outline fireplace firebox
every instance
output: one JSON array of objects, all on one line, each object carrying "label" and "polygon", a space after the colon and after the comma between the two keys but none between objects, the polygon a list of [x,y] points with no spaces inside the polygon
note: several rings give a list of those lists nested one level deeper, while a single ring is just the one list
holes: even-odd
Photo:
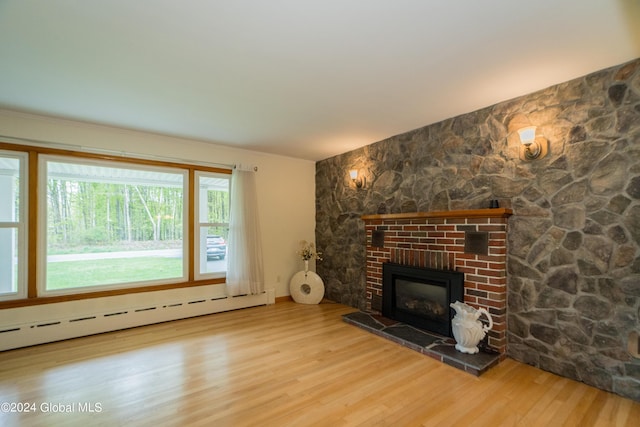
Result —
[{"label": "fireplace firebox", "polygon": [[457,301],[464,301],[464,273],[455,271],[443,270],[389,263],[383,263],[383,270],[382,315],[388,318],[403,322],[407,324],[445,336],[452,337],[451,320],[455,314],[448,304]]}]

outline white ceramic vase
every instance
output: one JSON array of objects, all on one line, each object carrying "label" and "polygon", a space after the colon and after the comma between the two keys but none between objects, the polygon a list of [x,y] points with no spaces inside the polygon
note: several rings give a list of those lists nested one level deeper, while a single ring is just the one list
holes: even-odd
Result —
[{"label": "white ceramic vase", "polygon": [[[449,305],[457,312],[452,321],[452,330],[456,343],[455,348],[462,353],[474,354],[479,351],[477,344],[483,339],[488,331],[492,329],[493,325],[493,321],[491,316],[485,308],[476,309],[462,302],[457,301]],[[478,318],[483,314],[489,319],[489,325],[485,326]]]},{"label": "white ceramic vase", "polygon": [[305,304],[319,304],[324,296],[325,287],[322,279],[314,271],[309,271],[308,264],[308,260],[304,260],[305,264],[305,269],[296,273],[292,278],[290,282],[290,292],[291,296],[295,302]]}]

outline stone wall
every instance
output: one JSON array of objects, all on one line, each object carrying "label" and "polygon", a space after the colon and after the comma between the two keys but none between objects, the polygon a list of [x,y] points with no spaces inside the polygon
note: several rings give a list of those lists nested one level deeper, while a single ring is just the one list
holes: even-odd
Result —
[{"label": "stone wall", "polygon": [[[628,349],[629,335],[640,330],[640,59],[519,98],[411,131],[317,163],[316,170],[316,241],[325,258],[316,268],[325,281],[327,298],[364,310],[366,302],[366,238],[362,214],[440,211],[486,208],[490,199],[498,199],[501,207],[512,208],[514,215],[509,219],[508,264],[508,355],[512,358],[640,401],[640,359],[632,357]],[[529,163],[518,158],[519,146],[515,130],[526,120],[539,127],[538,132],[550,141],[549,155]],[[356,168],[366,179],[364,188],[357,189],[349,179],[348,170]]]}]

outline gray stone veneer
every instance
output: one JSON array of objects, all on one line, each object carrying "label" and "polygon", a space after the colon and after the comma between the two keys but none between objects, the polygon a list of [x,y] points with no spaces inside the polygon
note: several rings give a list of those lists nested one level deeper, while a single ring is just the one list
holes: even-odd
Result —
[{"label": "gray stone veneer", "polygon": [[[640,331],[640,59],[604,70],[535,93],[414,130],[316,163],[316,243],[324,258],[316,267],[326,286],[326,298],[358,308],[365,309],[365,234],[362,214],[457,210],[489,207],[489,199],[498,199],[501,207],[513,208],[514,215],[509,219],[508,252],[508,357],[640,401],[640,359],[632,357],[628,348],[629,334]],[[538,127],[538,133],[549,139],[549,155],[532,163],[519,160],[516,128],[529,121]],[[365,187],[359,190],[349,181],[348,170],[356,168],[366,179]]]}]

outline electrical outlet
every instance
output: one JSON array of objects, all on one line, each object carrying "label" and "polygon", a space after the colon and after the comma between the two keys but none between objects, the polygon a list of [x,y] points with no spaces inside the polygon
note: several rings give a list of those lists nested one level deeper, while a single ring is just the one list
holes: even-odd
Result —
[{"label": "electrical outlet", "polygon": [[633,331],[629,334],[628,341],[628,350],[631,355],[636,358],[640,358],[640,336],[638,332],[634,331]]}]

